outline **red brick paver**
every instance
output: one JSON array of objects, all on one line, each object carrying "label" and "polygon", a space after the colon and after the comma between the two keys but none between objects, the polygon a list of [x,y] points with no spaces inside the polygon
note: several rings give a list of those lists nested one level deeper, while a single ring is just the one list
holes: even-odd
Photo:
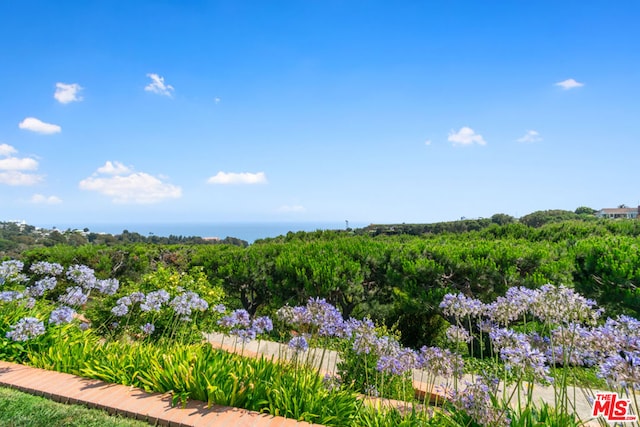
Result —
[{"label": "red brick paver", "polygon": [[191,401],[184,407],[172,407],[170,394],[147,393],[137,388],[107,383],[97,380],[81,378],[73,375],[40,369],[12,363],[0,361],[0,385],[17,389],[65,403],[78,403],[93,408],[107,410],[111,415],[115,413],[160,425],[182,427],[273,427],[277,426],[298,427],[310,427],[312,424],[241,409],[215,405],[209,408],[203,402]]}]

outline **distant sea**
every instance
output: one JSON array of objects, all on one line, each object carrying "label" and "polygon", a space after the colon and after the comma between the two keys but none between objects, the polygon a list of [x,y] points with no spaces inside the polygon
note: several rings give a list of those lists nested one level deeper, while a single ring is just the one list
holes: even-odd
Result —
[{"label": "distant sea", "polygon": [[[90,232],[115,234],[120,234],[125,230],[138,233],[147,237],[153,235],[163,237],[167,237],[171,235],[189,237],[193,236],[206,237],[216,237],[222,239],[226,237],[235,237],[251,243],[259,239],[275,237],[285,235],[289,232],[325,230],[342,230],[346,229],[346,222],[287,222],[261,223],[257,222],[235,223],[114,223],[35,224],[31,224],[38,227],[50,229],[55,228],[61,231],[88,228]],[[368,225],[349,222],[349,228],[360,228]]]}]

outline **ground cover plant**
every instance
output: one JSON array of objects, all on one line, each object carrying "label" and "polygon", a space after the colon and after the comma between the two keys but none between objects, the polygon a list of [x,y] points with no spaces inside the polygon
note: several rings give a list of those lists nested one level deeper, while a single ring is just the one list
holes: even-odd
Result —
[{"label": "ground cover plant", "polygon": [[[281,307],[273,319],[222,306],[223,290],[208,287],[200,270],[183,273],[161,269],[144,277],[140,282],[123,286],[115,279],[99,278],[87,266],[37,262],[27,265],[14,259],[0,263],[0,358],[138,387],[148,390],[173,393],[176,405],[191,399],[246,408],[326,425],[510,425],[578,425],[582,420],[575,417],[570,387],[575,371],[564,367],[590,366],[611,389],[630,397],[635,415],[639,409],[634,392],[640,384],[640,321],[625,315],[605,319],[595,302],[564,286],[516,287],[487,303],[460,293],[445,294],[438,307],[448,320],[446,348],[426,346],[416,350],[403,346],[397,334],[369,320],[348,317],[323,298],[311,298],[303,305]],[[250,358],[217,350],[202,340],[202,333],[217,329],[233,337],[239,345],[262,336],[279,335],[288,345],[287,354],[274,360]],[[465,358],[490,359],[502,369],[463,376]],[[426,387],[426,397],[437,390],[435,402],[416,400],[412,384],[415,369],[421,372],[420,380]],[[327,347],[341,350],[341,361],[330,369],[318,368],[313,360],[324,359]],[[554,402],[543,404],[535,400],[535,387],[552,386]],[[358,394],[376,399],[373,412]],[[385,404],[387,398],[400,399],[400,406]]]},{"label": "ground cover plant", "polygon": [[111,416],[107,412],[95,409],[89,409],[80,405],[71,405],[55,402],[45,398],[35,396],[12,389],[0,387],[0,426],[7,427],[128,427],[139,427],[148,426],[148,423],[117,416]]}]

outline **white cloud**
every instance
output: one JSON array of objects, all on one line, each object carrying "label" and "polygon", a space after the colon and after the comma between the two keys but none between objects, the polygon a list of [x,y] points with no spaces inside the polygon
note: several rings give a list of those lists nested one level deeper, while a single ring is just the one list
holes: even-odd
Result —
[{"label": "white cloud", "polygon": [[62,202],[62,201],[59,197],[55,196],[46,196],[39,194],[34,194],[31,198],[31,202],[35,204],[46,204],[50,205],[63,203]]},{"label": "white cloud", "polygon": [[35,159],[27,158],[8,157],[6,158],[0,159],[0,170],[36,170],[38,167],[38,163]]},{"label": "white cloud", "polygon": [[54,94],[54,98],[61,103],[64,104],[81,101],[83,98],[79,96],[79,92],[83,89],[80,85],[76,83],[68,84],[58,82],[56,85],[56,90]]},{"label": "white cloud", "polygon": [[584,86],[584,83],[579,82],[572,78],[565,80],[554,84],[557,86],[559,86],[566,90]]},{"label": "white cloud", "polygon": [[426,139],[428,140],[425,140],[425,145],[429,146],[430,144],[431,146],[432,142],[430,139]]},{"label": "white cloud", "polygon": [[0,145],[0,156],[8,156],[12,154],[17,153],[17,150],[13,147],[7,144],[3,143],[1,144]]},{"label": "white cloud", "polygon": [[34,159],[30,158],[24,158],[12,157],[11,155],[18,152],[15,148],[7,144],[0,144],[0,155],[6,158],[0,158],[0,184],[5,184],[15,186],[24,186],[33,185],[41,181],[44,177],[31,173],[22,171],[30,171],[37,170],[38,166],[38,162]]},{"label": "white cloud", "polygon": [[43,176],[39,175],[21,172],[12,170],[5,172],[0,171],[0,184],[5,184],[13,186],[27,186],[34,185],[43,180]]},{"label": "white cloud", "polygon": [[129,168],[125,166],[122,163],[115,161],[116,162],[106,161],[105,165],[97,169],[97,173],[112,175],[121,175],[126,174],[132,172]]},{"label": "white cloud", "polygon": [[53,134],[61,132],[61,127],[57,125],[46,123],[36,118],[28,117],[19,123],[19,128],[22,129],[31,131],[42,134]]},{"label": "white cloud", "polygon": [[266,176],[263,172],[253,173],[234,173],[232,172],[228,173],[220,171],[216,175],[209,178],[207,182],[211,184],[262,184],[267,182]]},{"label": "white cloud", "polygon": [[528,143],[530,143],[542,141],[542,139],[537,131],[533,130],[528,130],[525,135],[520,138],[517,139],[517,142]]},{"label": "white cloud", "polygon": [[448,141],[453,143],[454,146],[459,146],[457,145],[466,146],[476,143],[479,145],[485,145],[486,141],[483,139],[482,135],[476,134],[474,130],[468,127],[463,127],[458,131],[451,130],[448,136]]},{"label": "white cloud", "polygon": [[221,102],[221,98],[217,97],[215,97],[214,100],[215,104],[219,104]]},{"label": "white cloud", "polygon": [[[104,166],[99,168],[92,176],[80,181],[79,186],[81,190],[95,191],[112,198],[113,202],[118,203],[126,203],[149,204],[159,202],[166,199],[171,199],[180,198],[182,194],[182,190],[180,187],[164,182],[159,178],[143,172],[137,172],[133,173],[119,162],[112,163],[108,161]],[[100,176],[100,174],[107,175],[112,176]]]},{"label": "white cloud", "polygon": [[153,81],[145,87],[145,91],[147,91],[166,96],[171,97],[174,90],[173,86],[164,84],[164,78],[154,73],[150,73],[146,75]]},{"label": "white cloud", "polygon": [[306,212],[306,208],[304,206],[298,205],[285,205],[278,208],[278,212],[287,213],[299,213]]}]

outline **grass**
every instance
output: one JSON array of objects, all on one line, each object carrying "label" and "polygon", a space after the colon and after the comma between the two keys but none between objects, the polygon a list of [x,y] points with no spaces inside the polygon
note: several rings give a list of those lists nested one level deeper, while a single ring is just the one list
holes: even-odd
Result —
[{"label": "grass", "polygon": [[103,410],[90,409],[80,405],[69,405],[52,401],[42,397],[35,396],[9,388],[0,387],[0,426],[5,427],[41,427],[73,426],[82,427],[135,427],[150,426],[147,423],[118,416],[112,416]]}]

